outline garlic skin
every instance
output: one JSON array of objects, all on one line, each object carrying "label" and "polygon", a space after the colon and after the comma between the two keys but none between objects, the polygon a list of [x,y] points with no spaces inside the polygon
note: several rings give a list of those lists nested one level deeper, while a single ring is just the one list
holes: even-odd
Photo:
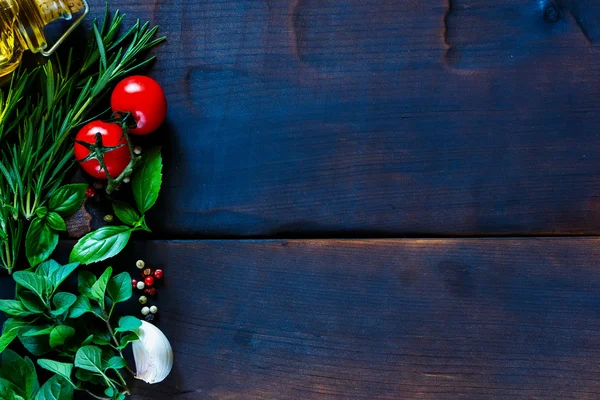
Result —
[{"label": "garlic skin", "polygon": [[132,346],[136,367],[136,373],[135,378],[142,380],[150,384],[158,383],[164,380],[168,376],[172,369],[173,363],[173,353],[172,348],[167,338],[157,327],[152,324],[142,320],[142,324],[140,328],[136,329],[135,333],[139,336],[140,340],[132,342]]}]

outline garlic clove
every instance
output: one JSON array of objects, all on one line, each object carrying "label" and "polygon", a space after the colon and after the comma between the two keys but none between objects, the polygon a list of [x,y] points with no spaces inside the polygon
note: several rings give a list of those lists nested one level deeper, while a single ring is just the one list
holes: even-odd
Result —
[{"label": "garlic clove", "polygon": [[136,378],[151,384],[162,382],[168,376],[172,369],[173,363],[173,353],[171,345],[165,335],[154,325],[142,320],[142,324],[140,328],[136,329],[136,333],[141,340],[132,342],[132,348],[136,366]]}]

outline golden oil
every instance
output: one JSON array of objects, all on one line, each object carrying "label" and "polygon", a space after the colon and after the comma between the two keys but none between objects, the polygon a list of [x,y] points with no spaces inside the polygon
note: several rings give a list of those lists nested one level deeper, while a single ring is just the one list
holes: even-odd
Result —
[{"label": "golden oil", "polygon": [[[6,75],[13,71],[20,63],[24,51],[28,50],[36,53],[40,52],[45,55],[50,55],[55,49],[74,28],[88,12],[88,4],[83,0],[0,0],[0,76]],[[49,49],[44,33],[44,29],[47,24],[60,18],[69,20],[77,13],[82,14],[60,39]]]}]

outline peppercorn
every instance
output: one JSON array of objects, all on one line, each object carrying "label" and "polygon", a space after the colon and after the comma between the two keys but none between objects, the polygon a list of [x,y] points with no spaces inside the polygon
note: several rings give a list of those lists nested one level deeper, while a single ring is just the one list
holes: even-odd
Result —
[{"label": "peppercorn", "polygon": [[96,189],[95,189],[92,187],[88,187],[86,190],[86,194],[85,192],[86,197],[91,198],[93,198],[96,194]]},{"label": "peppercorn", "polygon": [[136,267],[139,269],[143,269],[145,266],[145,262],[142,260],[138,260],[136,263]]},{"label": "peppercorn", "polygon": [[144,280],[145,285],[149,287],[153,286],[155,281],[154,282],[154,278],[151,276],[147,276]]},{"label": "peppercorn", "polygon": [[158,269],[154,271],[154,277],[157,279],[162,279],[163,277],[163,271],[160,269]]},{"label": "peppercorn", "polygon": [[104,183],[101,181],[97,180],[93,182],[93,188],[97,190],[100,190],[104,188]]},{"label": "peppercorn", "polygon": [[123,178],[123,183],[127,184],[130,183],[131,180],[129,176]]},{"label": "peppercorn", "polygon": [[155,316],[156,315],[151,314],[149,314],[145,316],[145,320],[148,322],[150,322],[154,320]]},{"label": "peppercorn", "polygon": [[148,295],[153,296],[157,294],[157,292],[156,288],[152,287],[144,290],[144,293]]},{"label": "peppercorn", "polygon": [[145,268],[142,272],[142,277],[144,277],[152,275],[152,269],[150,268]]},{"label": "peppercorn", "polygon": [[158,310],[157,306],[154,305],[150,307],[150,311],[152,314],[156,314],[158,311]]},{"label": "peppercorn", "polygon": [[150,312],[150,308],[146,306],[141,309],[142,316],[143,315],[148,315]]},{"label": "peppercorn", "polygon": [[135,155],[140,155],[142,153],[142,149],[141,146],[135,146],[133,151]]},{"label": "peppercorn", "polygon": [[140,304],[146,304],[148,300],[146,296],[140,296],[139,299]]},{"label": "peppercorn", "polygon": [[145,283],[143,281],[139,281],[136,286],[138,290],[143,290],[145,287]]},{"label": "peppercorn", "polygon": [[136,279],[132,279],[131,282],[132,282],[132,286],[134,289],[138,287],[137,286],[138,281]]},{"label": "peppercorn", "polygon": [[108,214],[104,216],[103,219],[105,222],[110,223],[114,221],[114,219],[113,215],[109,214]]}]

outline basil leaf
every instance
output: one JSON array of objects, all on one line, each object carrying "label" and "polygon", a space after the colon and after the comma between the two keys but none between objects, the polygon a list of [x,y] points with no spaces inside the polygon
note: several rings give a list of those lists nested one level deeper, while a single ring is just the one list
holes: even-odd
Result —
[{"label": "basil leaf", "polygon": [[75,375],[79,380],[87,382],[90,382],[97,385],[101,385],[105,382],[101,375],[94,374],[88,371],[80,369],[76,369]]},{"label": "basil leaf", "polygon": [[88,298],[82,295],[77,297],[75,302],[72,306],[69,313],[69,318],[77,318],[86,313],[93,311],[90,302]]},{"label": "basil leaf", "polygon": [[43,218],[47,215],[48,211],[47,207],[43,206],[38,208],[37,208],[35,212],[36,214],[39,218]]},{"label": "basil leaf", "polygon": [[17,288],[17,295],[24,307],[34,314],[38,314],[43,313],[46,308],[45,302],[32,292],[26,289],[19,285]]},{"label": "basil leaf", "polygon": [[29,352],[38,357],[39,357],[49,352],[51,349],[49,345],[49,332],[47,327],[41,326],[35,326],[25,332],[19,332],[19,339],[23,345]]},{"label": "basil leaf", "polygon": [[138,318],[131,316],[124,316],[119,319],[119,326],[114,331],[121,332],[133,331],[140,327],[142,323],[141,322]]},{"label": "basil leaf", "polygon": [[110,358],[106,364],[105,366],[105,370],[111,369],[118,370],[123,368],[127,365],[125,360],[121,357],[119,356],[115,356],[111,358]]},{"label": "basil leaf", "polygon": [[83,295],[89,298],[92,298],[91,293],[91,288],[96,281],[96,277],[90,272],[86,270],[79,271],[78,280],[78,291]]},{"label": "basil leaf", "polygon": [[13,278],[18,284],[34,293],[37,296],[45,303],[46,295],[47,294],[46,283],[44,277],[38,275],[32,272],[24,271],[18,271],[13,274]]},{"label": "basil leaf", "polygon": [[58,231],[66,231],[66,226],[65,222],[61,216],[58,213],[54,212],[50,212],[46,217],[45,219],[48,226],[52,229]]},{"label": "basil leaf", "polygon": [[83,341],[81,346],[83,346],[87,345],[91,343],[94,337],[93,333],[92,335],[90,335]]},{"label": "basil leaf", "polygon": [[52,372],[64,378],[67,382],[71,383],[71,385],[75,386],[72,381],[71,376],[73,368],[73,364],[60,362],[48,359],[39,359],[37,362],[40,367],[47,370]]},{"label": "basil leaf", "polygon": [[0,373],[1,376],[15,385],[24,396],[27,399],[32,398],[35,393],[39,388],[39,384],[37,379],[37,375],[34,364],[28,357],[22,358],[15,352],[9,349],[5,349],[2,353],[2,367]]},{"label": "basil leaf", "polygon": [[4,312],[7,315],[21,317],[29,316],[35,313],[31,312],[26,308],[23,305],[20,300],[0,300],[0,311]]},{"label": "basil leaf", "polygon": [[50,334],[49,339],[50,348],[54,348],[65,343],[65,341],[71,337],[75,334],[75,329],[69,326],[64,325],[60,325],[53,328]]},{"label": "basil leaf", "polygon": [[66,384],[65,379],[60,376],[55,375],[46,382],[40,389],[36,395],[35,400],[73,400],[73,386]]},{"label": "basil leaf", "polygon": [[108,294],[115,303],[124,302],[132,297],[132,290],[131,277],[126,271],[115,276],[109,281],[107,289]]},{"label": "basil leaf", "polygon": [[137,211],[132,207],[126,203],[118,200],[112,203],[114,213],[119,220],[127,225],[134,226],[140,221],[141,217]]},{"label": "basil leaf", "polygon": [[146,151],[142,156],[140,164],[134,172],[131,179],[134,198],[139,210],[143,214],[153,206],[157,201],[162,181],[162,160],[159,147],[155,147]]},{"label": "basil leaf", "polygon": [[121,336],[120,343],[118,347],[119,351],[125,348],[129,343],[139,340],[139,338],[137,334],[133,332],[129,332]]},{"label": "basil leaf", "polygon": [[71,293],[63,292],[58,292],[53,298],[52,302],[56,310],[51,311],[52,316],[59,316],[65,313],[77,300],[77,296]]},{"label": "basil leaf", "polygon": [[23,327],[27,326],[27,322],[17,319],[10,318],[5,321],[3,327],[2,336],[0,336],[0,353],[4,351],[9,344],[17,337],[19,332]]},{"label": "basil leaf", "polygon": [[52,285],[55,289],[64,282],[64,280],[80,265],[77,263],[73,263],[62,266],[54,260],[47,260],[39,265],[36,271],[38,275],[46,276],[49,280]]},{"label": "basil leaf", "polygon": [[103,372],[101,364],[102,353],[99,347],[88,345],[80,348],[77,352],[75,358],[75,366],[82,369],[93,372],[102,374]]},{"label": "basil leaf", "polygon": [[31,223],[27,232],[25,241],[26,253],[27,258],[31,266],[35,266],[49,258],[56,247],[58,243],[58,234],[49,227],[45,220],[36,217]]},{"label": "basil leaf", "polygon": [[126,226],[105,226],[86,235],[77,242],[71,253],[70,258],[70,262],[78,262],[82,264],[90,264],[104,260],[114,256],[120,252],[126,245],[129,240],[131,233],[131,228]]},{"label": "basil leaf", "polygon": [[111,338],[110,334],[107,332],[103,332],[101,333],[95,333],[93,336],[92,342],[95,344],[100,345],[106,345],[110,344]]},{"label": "basil leaf", "polygon": [[46,325],[34,326],[27,330],[24,330],[20,332],[20,336],[27,337],[34,336],[49,335],[51,331],[52,331],[54,327],[50,325],[44,324]]},{"label": "basil leaf", "polygon": [[6,400],[10,399],[12,400],[22,398],[21,394],[24,394],[24,392],[14,384],[8,380],[0,377],[0,391],[1,399]]},{"label": "basil leaf", "polygon": [[65,217],[72,215],[80,208],[84,201],[87,185],[85,184],[71,184],[60,187],[52,194],[49,201],[49,209]]},{"label": "basil leaf", "polygon": [[109,280],[112,273],[112,267],[108,267],[98,279],[90,289],[90,293],[93,299],[97,301],[102,309],[104,309],[104,305],[106,289]]}]

